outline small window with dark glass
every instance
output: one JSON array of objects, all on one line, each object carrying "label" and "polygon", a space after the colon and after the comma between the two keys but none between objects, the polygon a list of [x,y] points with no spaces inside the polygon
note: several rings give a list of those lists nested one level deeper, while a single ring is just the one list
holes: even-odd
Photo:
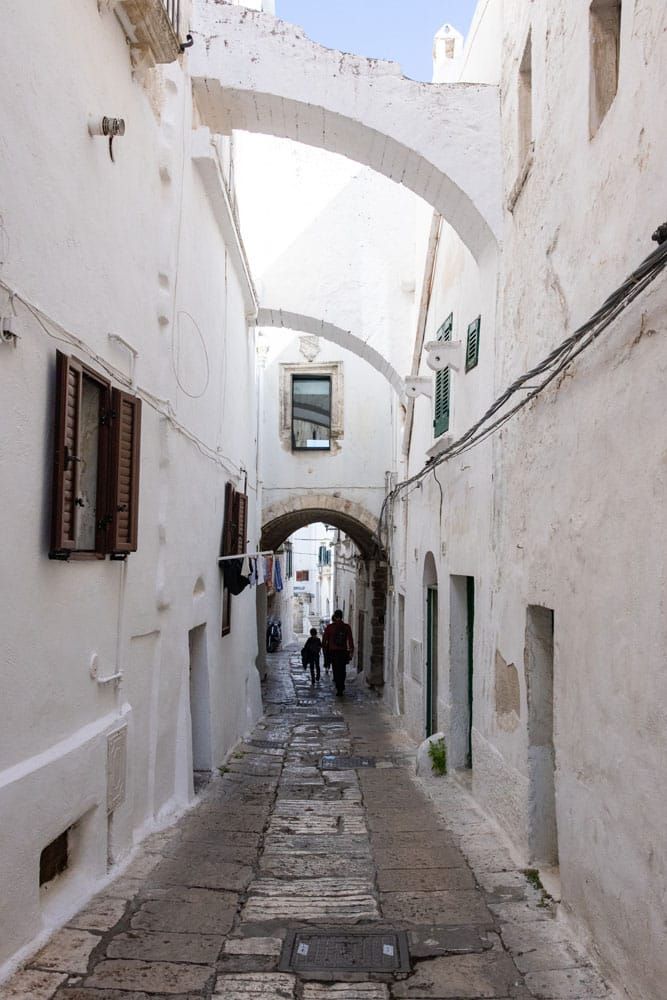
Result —
[{"label": "small window with dark glass", "polygon": [[310,376],[292,375],[292,446],[294,450],[326,450],[330,448],[331,412],[331,376]]}]

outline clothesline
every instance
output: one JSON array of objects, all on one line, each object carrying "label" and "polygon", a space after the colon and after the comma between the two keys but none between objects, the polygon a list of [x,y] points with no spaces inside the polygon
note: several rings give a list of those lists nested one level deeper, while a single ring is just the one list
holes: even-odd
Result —
[{"label": "clothesline", "polygon": [[265,557],[274,555],[274,550],[266,550],[268,551],[256,552],[249,552],[241,553],[219,557],[218,563],[229,560],[249,558]]}]

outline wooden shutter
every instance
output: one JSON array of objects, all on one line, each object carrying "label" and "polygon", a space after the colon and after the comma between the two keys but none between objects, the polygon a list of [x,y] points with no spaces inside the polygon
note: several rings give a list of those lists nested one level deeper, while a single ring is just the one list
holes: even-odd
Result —
[{"label": "wooden shutter", "polygon": [[[450,399],[450,368],[448,367],[436,373],[435,378],[434,411],[434,436],[439,436],[449,430]],[[440,341],[451,341],[453,326],[453,313],[447,319],[438,330],[436,339]]]},{"label": "wooden shutter", "polygon": [[246,494],[234,492],[234,513],[233,518],[235,534],[233,540],[235,544],[234,552],[240,554],[246,552],[247,526],[247,515],[248,499]]},{"label": "wooden shutter", "polygon": [[51,558],[66,558],[68,553],[76,549],[77,505],[79,474],[79,458],[78,453],[82,382],[83,373],[80,364],[58,350],[57,357],[52,508]]},{"label": "wooden shutter", "polygon": [[118,389],[113,389],[112,397],[111,448],[111,477],[108,502],[109,531],[107,549],[111,553],[129,553],[137,550],[140,461],[141,400]]},{"label": "wooden shutter", "polygon": [[465,371],[467,372],[478,365],[480,328],[481,324],[481,316],[469,325],[467,333],[466,355],[465,364]]},{"label": "wooden shutter", "polygon": [[222,549],[221,556],[230,555],[234,553],[233,544],[233,529],[232,524],[233,520],[234,490],[232,485],[229,481],[225,487],[225,497],[223,526]]}]

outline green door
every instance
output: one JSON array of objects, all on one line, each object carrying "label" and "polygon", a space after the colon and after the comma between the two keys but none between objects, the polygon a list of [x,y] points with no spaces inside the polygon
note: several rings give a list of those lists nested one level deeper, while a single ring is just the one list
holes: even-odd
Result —
[{"label": "green door", "polygon": [[426,667],[426,733],[427,737],[438,731],[437,708],[437,683],[438,675],[437,652],[438,606],[437,587],[428,587],[427,592],[427,634]]},{"label": "green door", "polygon": [[467,635],[468,657],[468,734],[467,767],[472,768],[472,735],[473,713],[473,660],[474,638],[474,622],[475,588],[474,577],[467,577]]}]

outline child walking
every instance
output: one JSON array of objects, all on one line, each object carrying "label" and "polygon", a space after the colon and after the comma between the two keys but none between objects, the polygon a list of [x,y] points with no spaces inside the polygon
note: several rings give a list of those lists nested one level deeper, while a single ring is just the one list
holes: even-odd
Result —
[{"label": "child walking", "polygon": [[315,628],[310,629],[310,637],[306,642],[302,650],[302,660],[305,668],[309,667],[311,676],[311,685],[315,685],[316,679],[319,684],[320,678],[320,653],[322,644]]}]

